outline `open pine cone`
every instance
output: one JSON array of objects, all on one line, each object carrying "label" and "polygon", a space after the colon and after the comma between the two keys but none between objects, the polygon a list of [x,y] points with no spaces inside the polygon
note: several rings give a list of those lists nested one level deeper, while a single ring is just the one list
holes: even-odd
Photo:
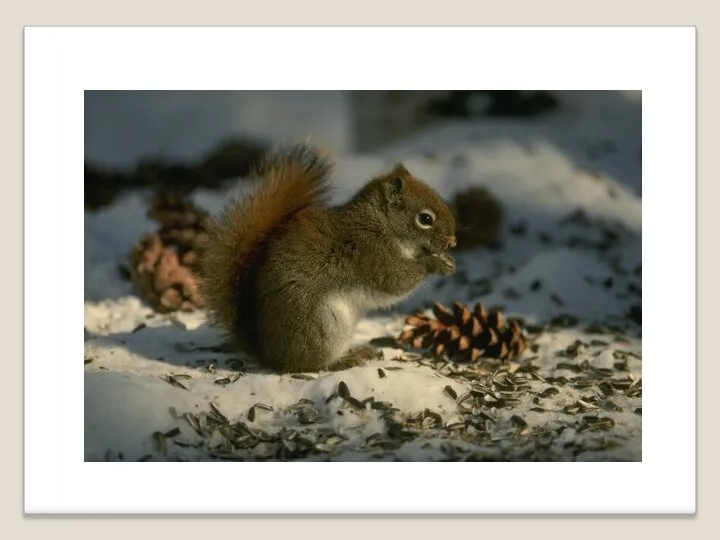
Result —
[{"label": "open pine cone", "polygon": [[[177,249],[183,264],[194,266],[196,258],[194,252],[198,244],[205,238],[209,217],[208,213],[195,205],[185,193],[172,190],[159,190],[152,199],[150,208],[147,216],[160,224],[159,236],[163,243]],[[187,255],[192,252],[192,257]]]},{"label": "open pine cone", "polygon": [[436,356],[444,356],[457,361],[474,362],[481,357],[495,358],[503,360],[508,360],[521,354],[526,349],[526,341],[520,326],[514,321],[506,321],[498,311],[487,311],[479,302],[471,312],[470,307],[454,301],[451,309],[437,302],[433,308],[434,318],[418,313],[407,318],[405,322],[407,327],[397,339],[402,343],[409,344],[414,348],[429,348]]},{"label": "open pine cone", "polygon": [[147,216],[160,223],[160,229],[155,233],[143,236],[135,246],[130,254],[130,277],[144,299],[158,312],[169,312],[178,310],[189,311],[204,305],[199,294],[194,271],[197,265],[197,248],[205,237],[207,224],[209,219],[208,213],[194,205],[187,195],[173,190],[159,190],[153,198]]}]

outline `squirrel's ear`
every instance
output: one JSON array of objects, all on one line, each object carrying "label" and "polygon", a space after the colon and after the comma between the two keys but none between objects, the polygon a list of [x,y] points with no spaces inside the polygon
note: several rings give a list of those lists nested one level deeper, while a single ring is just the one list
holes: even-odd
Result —
[{"label": "squirrel's ear", "polygon": [[394,167],[391,172],[391,174],[400,175],[408,175],[410,174],[406,167],[401,163],[397,163]]},{"label": "squirrel's ear", "polygon": [[397,203],[402,199],[405,186],[405,181],[403,177],[398,175],[399,176],[393,176],[384,182],[384,188],[385,198],[391,203]]}]

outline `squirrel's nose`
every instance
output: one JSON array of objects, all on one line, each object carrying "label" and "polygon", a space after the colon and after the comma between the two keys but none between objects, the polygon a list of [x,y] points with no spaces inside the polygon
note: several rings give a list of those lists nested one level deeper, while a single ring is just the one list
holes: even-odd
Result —
[{"label": "squirrel's nose", "polygon": [[450,236],[452,237],[448,237],[448,247],[451,248],[452,248],[456,247],[457,243],[456,237],[454,236]]}]

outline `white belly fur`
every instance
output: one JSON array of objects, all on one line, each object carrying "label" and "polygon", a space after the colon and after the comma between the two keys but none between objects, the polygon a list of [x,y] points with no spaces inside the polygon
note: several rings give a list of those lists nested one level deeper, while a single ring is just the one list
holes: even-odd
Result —
[{"label": "white belly fur", "polygon": [[336,292],[329,295],[326,300],[328,327],[335,327],[340,334],[346,335],[348,340],[360,318],[364,316],[367,311],[390,307],[405,298],[408,294],[397,296],[384,293],[358,289],[345,292]]},{"label": "white belly fur", "polygon": [[331,357],[338,359],[346,352],[357,324],[367,311],[375,309],[386,308],[404,299],[407,295],[397,296],[363,290],[355,290],[346,292],[336,292],[327,296],[325,304],[326,310],[325,319],[325,334],[333,342],[328,344]]}]

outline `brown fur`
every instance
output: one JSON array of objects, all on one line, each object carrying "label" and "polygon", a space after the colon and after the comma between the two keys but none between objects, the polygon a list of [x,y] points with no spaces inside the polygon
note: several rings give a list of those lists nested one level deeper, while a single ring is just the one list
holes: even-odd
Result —
[{"label": "brown fur", "polygon": [[225,330],[231,340],[252,350],[256,348],[255,338],[256,304],[252,290],[257,280],[257,262],[264,257],[265,242],[295,214],[306,207],[326,203],[329,191],[330,163],[309,148],[298,146],[286,153],[280,152],[266,158],[256,173],[261,179],[239,200],[230,200],[219,217],[211,222],[206,242],[201,248],[199,289],[206,305],[211,323]]},{"label": "brown fur", "polygon": [[[454,272],[454,262],[446,250],[454,244],[454,219],[448,207],[435,192],[399,165],[389,172],[371,180],[345,205],[333,207],[327,205],[329,163],[308,148],[300,146],[270,159],[262,172],[265,179],[240,201],[231,201],[224,213],[213,224],[201,261],[201,290],[212,322],[225,329],[235,342],[258,355],[263,363],[283,372],[312,371],[351,366],[360,360],[346,350],[355,322],[368,310],[391,305],[410,293],[430,274],[448,274]],[[418,212],[431,210],[437,217],[432,228],[419,228],[415,222]]]}]

